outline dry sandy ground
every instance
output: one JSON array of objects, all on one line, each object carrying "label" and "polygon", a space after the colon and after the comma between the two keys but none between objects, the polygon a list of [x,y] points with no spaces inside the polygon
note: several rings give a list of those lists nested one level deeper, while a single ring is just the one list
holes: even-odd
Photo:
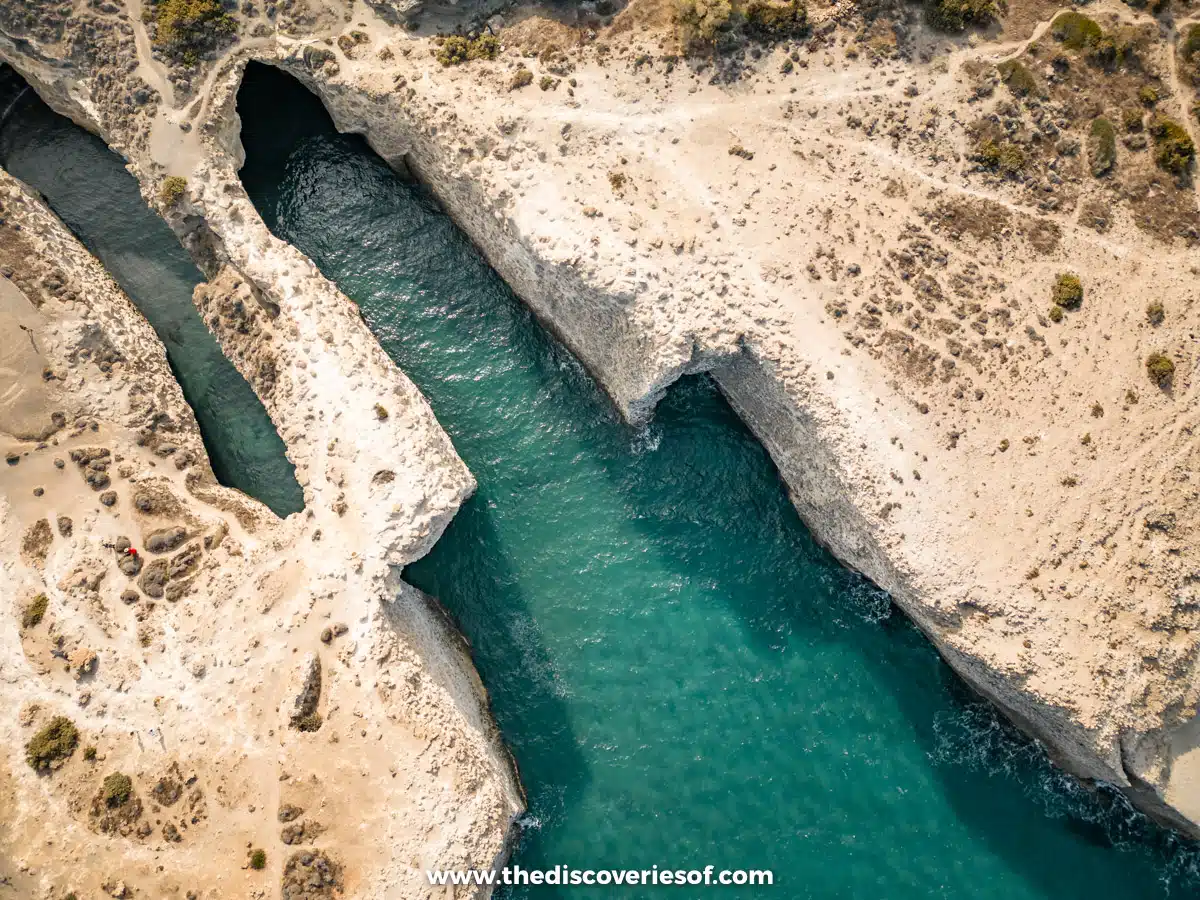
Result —
[{"label": "dry sandy ground", "polygon": [[[308,478],[310,510],[281,522],[256,502],[214,484],[197,430],[150,326],[60,222],[14,179],[0,173],[0,263],[15,279],[0,281],[4,361],[18,371],[0,405],[0,589],[7,603],[0,639],[0,705],[5,711],[0,796],[0,872],[26,897],[101,896],[187,898],[245,897],[427,896],[423,868],[488,863],[500,853],[522,798],[468,658],[421,596],[392,588],[387,557],[419,553],[365,509],[381,502],[388,517],[407,505],[427,509],[404,520],[431,540],[474,483],[400,373],[374,372],[377,390],[393,386],[392,441],[421,450],[421,467],[393,451],[390,485],[368,498],[347,481],[338,513],[320,507],[321,485]],[[58,716],[68,717],[79,733],[72,753],[42,772],[25,763],[29,741]],[[103,798],[106,777],[128,775],[132,793],[121,803]],[[204,288],[215,310],[239,291],[228,276]],[[321,412],[292,398],[295,414],[317,418]],[[253,849],[266,851],[263,870],[249,866]]]},{"label": "dry sandy ground", "polygon": [[[242,22],[243,41],[192,73],[163,65],[136,11],[87,12],[109,57],[67,59],[65,32],[40,34],[37,54],[0,40],[0,52],[54,105],[126,152],[146,191],[215,282],[196,296],[226,349],[263,398],[299,467],[315,515],[336,514],[344,480],[382,465],[347,465],[335,422],[288,416],[294,399],[330,411],[344,398],[374,393],[387,364],[348,304],[295,250],[270,237],[235,178],[240,148],[233,97],[248,58],[281,65],[320,95],[341,129],[364,132],[382,156],[417,173],[541,319],[575,351],[629,417],[641,417],[680,373],[708,369],[772,454],[806,523],[836,554],[890,591],[956,669],[1077,774],[1121,784],[1141,807],[1194,834],[1200,817],[1196,559],[1196,242],[1200,229],[1194,186],[1156,168],[1153,123],[1164,114],[1194,133],[1192,86],[1176,52],[1189,12],[1172,8],[1173,22],[1105,0],[1087,11],[1126,48],[1122,63],[1106,69],[1054,38],[1055,5],[1012,3],[1002,28],[954,41],[928,33],[913,7],[813,7],[813,33],[718,61],[680,59],[662,4],[637,3],[611,22],[585,12],[565,23],[513,8],[492,22],[504,46],[498,57],[445,68],[436,62],[432,15],[416,33],[383,23],[369,6],[311,1]],[[410,527],[419,504],[387,519],[386,504],[362,503],[363,514],[403,547],[427,547],[441,527]],[[1093,177],[1090,129],[1098,116],[1116,122],[1115,168]],[[372,434],[356,453],[404,453],[407,471],[421,467],[409,433]],[[1058,274],[1081,276],[1082,305],[1056,313],[1050,298]],[[231,296],[282,310],[242,330]],[[168,209],[155,195],[166,173],[188,177],[186,197]],[[1175,362],[1170,384],[1151,381],[1145,360],[1158,351]],[[429,436],[422,400],[399,388]],[[361,351],[372,361],[369,377],[352,368]],[[294,355],[272,351],[278,338],[293,341]],[[140,85],[150,101],[124,101]]]}]

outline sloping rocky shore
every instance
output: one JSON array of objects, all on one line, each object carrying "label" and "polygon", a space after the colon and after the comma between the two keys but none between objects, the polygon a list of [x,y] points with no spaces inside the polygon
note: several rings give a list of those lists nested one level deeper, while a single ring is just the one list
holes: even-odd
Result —
[{"label": "sloping rocky shore", "polygon": [[[376,571],[424,552],[470,485],[460,465],[431,469],[429,447],[451,454],[419,396],[389,364],[348,302],[304,257],[269,234],[238,183],[237,85],[249,60],[281,67],[318,94],[341,130],[362,132],[385,160],[418,176],[543,322],[576,353],[629,419],[641,420],[680,374],[708,370],[772,455],[807,525],[838,557],[886,589],[967,682],[998,705],[1072,773],[1120,785],[1141,808],[1192,835],[1198,834],[1196,527],[1195,243],[1200,230],[1195,187],[1164,145],[1192,132],[1193,91],[1179,37],[1190,24],[1103,1],[1087,9],[1096,30],[1121,38],[1121,56],[1097,61],[1056,18],[1058,7],[1012,4],[999,26],[968,41],[930,33],[911,8],[810,7],[803,35],[751,43],[732,58],[681,59],[665,6],[636,2],[614,18],[583,11],[565,21],[514,8],[488,24],[496,43],[448,45],[429,33],[456,25],[432,10],[411,29],[363,4],[298,2],[230,15],[235,34],[186,64],[158,45],[162,25],[129,6],[35,28],[6,23],[0,53],[49,103],[117,148],[209,278],[196,301],[229,355],[262,397],[295,461],[315,527],[381,535]],[[477,862],[497,850],[516,802],[497,774],[488,784],[500,801]],[[348,448],[333,412],[349,396],[368,442]],[[1097,122],[1112,120],[1125,130],[1110,149]]]}]

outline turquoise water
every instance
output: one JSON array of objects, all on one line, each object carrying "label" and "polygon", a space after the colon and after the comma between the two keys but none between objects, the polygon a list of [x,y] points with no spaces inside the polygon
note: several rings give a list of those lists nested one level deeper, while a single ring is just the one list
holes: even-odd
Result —
[{"label": "turquoise water", "polygon": [[0,111],[11,110],[0,126],[0,166],[41,192],[57,214],[102,262],[155,328],[166,348],[170,364],[198,421],[217,480],[256,497],[281,516],[303,509],[303,496],[281,442],[259,399],[221,351],[191,303],[192,290],[203,278],[166,224],[142,200],[135,180],[124,168],[122,160],[96,138],[48,108],[35,95],[9,74],[0,81]]},{"label": "turquoise water", "polygon": [[[428,196],[384,167],[360,138],[336,135],[318,102],[282,73],[252,65],[238,99],[247,158],[242,180],[271,229],[303,250],[356,301],[385,348],[422,389],[480,485],[429,556],[408,568],[405,577],[444,602],[465,631],[530,795],[528,827],[515,859],[521,865],[773,868],[777,884],[757,892],[720,889],[721,896],[1026,898],[1190,895],[1196,888],[1193,854],[1105,789],[1090,793],[1064,776],[964,690],[928,645],[878,591],[841,568],[812,541],[790,505],[770,460],[705,377],[674,387],[646,430],[625,427],[577,363],[548,337]],[[691,896],[696,888],[563,891],[564,896]]]},{"label": "turquoise water", "polygon": [[[422,191],[398,179],[356,138],[335,135],[319,103],[275,71],[251,66],[240,99],[248,161],[242,177],[271,228],[303,249],[356,300],[385,347],[423,390],[481,485],[428,557],[406,570],[407,579],[442,599],[469,637],[503,731],[518,760],[531,804],[516,862],[528,868],[552,865],[772,868],[777,882],[767,890],[712,889],[719,897],[1192,897],[1199,886],[1194,852],[1132,811],[1111,790],[1087,791],[1059,773],[964,689],[887,599],[816,548],[789,504],[770,461],[706,378],[689,379],[672,389],[648,429],[626,428],[576,362],[545,335],[493,272]],[[131,179],[89,135],[29,105],[0,130],[0,160],[34,183],[115,270],[135,261],[152,290],[128,290],[155,322],[185,322],[195,273],[154,219],[130,201]],[[273,430],[243,430],[247,407],[223,390],[189,391],[210,439],[224,427],[245,436],[241,452],[266,463],[235,472],[251,494],[290,497]],[[541,890],[531,897],[693,897],[700,889]],[[213,364],[199,340],[171,341],[173,362],[181,373]]]}]

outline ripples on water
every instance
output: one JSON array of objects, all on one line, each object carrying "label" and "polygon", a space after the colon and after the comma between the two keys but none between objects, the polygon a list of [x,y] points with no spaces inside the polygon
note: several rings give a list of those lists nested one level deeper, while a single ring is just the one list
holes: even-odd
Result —
[{"label": "ripples on water", "polygon": [[[1192,850],[1136,813],[1113,790],[1085,790],[965,690],[883,593],[837,565],[804,531],[765,453],[706,378],[685,379],[661,402],[652,425],[626,428],[572,358],[555,345],[424,192],[398,179],[356,138],[335,135],[320,105],[286,76],[252,65],[239,98],[247,160],[242,179],[270,228],[305,251],[355,300],[384,347],[423,390],[480,486],[428,557],[409,567],[405,576],[444,602],[468,636],[500,724],[520,764],[531,805],[516,862],[523,865],[773,867],[776,897],[1188,897],[1197,887]],[[658,896],[651,888],[602,896]],[[753,896],[724,888],[721,897]]]},{"label": "ripples on water", "polygon": [[[706,378],[687,379],[668,394],[651,425],[635,431],[623,425],[574,360],[549,339],[434,204],[375,160],[359,139],[335,136],[322,110],[302,89],[274,71],[251,65],[239,101],[248,158],[243,180],[270,227],[305,251],[355,300],[386,349],[421,387],[479,481],[479,489],[428,557],[407,569],[406,577],[443,600],[470,639],[499,722],[518,759],[531,804],[516,861],[524,866],[700,866],[773,868],[777,885],[757,895],[774,897],[1017,898],[1192,896],[1199,885],[1193,851],[1137,814],[1111,789],[1088,790],[1051,767],[1044,755],[963,688],[882,592],[842,569],[812,542],[789,503],[767,456]],[[80,230],[95,229],[125,208],[112,204],[108,180],[94,179]],[[87,159],[87,135],[62,131],[54,141],[61,160]],[[688,890],[639,888],[631,892],[570,890],[569,896],[686,896]],[[222,418],[222,399],[205,392],[193,395],[202,415]],[[26,140],[19,119],[0,139],[9,154]],[[258,492],[279,487],[276,474],[257,468]],[[755,895],[722,888],[722,898]]]}]

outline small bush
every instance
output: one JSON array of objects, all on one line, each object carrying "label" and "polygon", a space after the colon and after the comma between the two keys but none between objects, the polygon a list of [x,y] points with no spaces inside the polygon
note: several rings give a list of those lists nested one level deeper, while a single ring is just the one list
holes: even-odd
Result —
[{"label": "small bush", "polygon": [[77,728],[71,720],[64,716],[57,716],[44,728],[32,737],[26,744],[26,761],[36,771],[43,772],[51,770],[55,763],[69,758],[78,745],[79,736]]},{"label": "small bush", "polygon": [[38,593],[22,612],[21,622],[23,628],[29,628],[36,627],[43,619],[48,607],[48,596],[44,593]]},{"label": "small bush", "polygon": [[154,42],[172,56],[188,65],[195,65],[199,60],[200,55],[218,45],[223,38],[236,33],[238,20],[225,11],[219,0],[160,0],[154,7],[154,19],[156,26]]},{"label": "small bush", "polygon": [[1127,133],[1138,133],[1142,131],[1144,126],[1144,114],[1141,110],[1135,109],[1128,109],[1122,112],[1122,123]]},{"label": "small bush", "polygon": [[94,761],[97,756],[97,749],[94,745],[90,745],[84,748],[83,755],[84,759],[88,761]]},{"label": "small bush", "polygon": [[1186,62],[1191,62],[1200,49],[1200,24],[1191,24],[1185,32],[1184,38],[1180,43],[1180,56]]},{"label": "small bush", "polygon": [[930,0],[926,8],[926,17],[932,26],[941,30],[951,32],[960,32],[971,26],[984,26],[996,19],[1000,11],[996,0]]},{"label": "small bush", "polygon": [[1070,49],[1078,51],[1095,47],[1105,35],[1099,23],[1082,14],[1072,10],[1061,14],[1055,18],[1051,28],[1052,36]]},{"label": "small bush", "polygon": [[747,149],[740,144],[733,144],[728,150],[729,155],[737,156],[748,161],[753,160],[754,156],[753,152]]},{"label": "small bush", "polygon": [[1052,303],[1066,309],[1076,309],[1081,305],[1083,297],[1083,289],[1079,278],[1073,273],[1060,273],[1057,277],[1052,290]]},{"label": "small bush", "polygon": [[100,796],[106,806],[112,809],[122,806],[129,800],[132,794],[132,782],[129,776],[119,773],[112,773],[105,778],[102,784]]},{"label": "small bush", "polygon": [[1023,169],[1025,164],[1025,157],[1023,151],[1013,143],[1004,141],[998,143],[991,139],[986,139],[979,145],[976,157],[982,163],[984,167],[1001,173],[1010,177],[1015,175]]},{"label": "small bush", "polygon": [[472,39],[461,35],[451,35],[444,38],[436,55],[438,62],[447,67],[462,64],[472,60],[481,59],[494,60],[501,49],[498,39],[490,34],[484,34]]},{"label": "small bush", "polygon": [[1041,93],[1039,84],[1029,69],[1017,60],[1009,60],[998,64],[997,69],[1004,83],[1014,95],[1024,97],[1032,94],[1036,95]]},{"label": "small bush", "polygon": [[1162,388],[1169,387],[1172,383],[1175,371],[1175,365],[1171,359],[1162,353],[1156,352],[1148,356],[1145,363],[1147,372],[1152,381]]},{"label": "small bush", "polygon": [[1176,122],[1168,118],[1160,117],[1151,122],[1150,130],[1156,143],[1155,160],[1159,167],[1168,172],[1178,176],[1183,175],[1189,170],[1195,157],[1195,145],[1186,130]]},{"label": "small bush", "polygon": [[1099,177],[1111,171],[1116,162],[1116,133],[1112,124],[1107,118],[1099,117],[1093,121],[1090,131],[1088,148],[1090,168],[1093,175]]},{"label": "small bush", "polygon": [[1147,319],[1151,325],[1156,326],[1160,325],[1165,319],[1165,309],[1163,303],[1159,300],[1153,300],[1146,306],[1146,313]]},{"label": "small bush", "polygon": [[728,0],[678,0],[675,11],[676,31],[680,43],[686,50],[713,51],[723,38],[730,33],[736,24],[733,6]]},{"label": "small bush", "polygon": [[628,178],[625,173],[617,171],[610,171],[607,176],[611,187],[616,192],[621,192],[627,184]]},{"label": "small bush", "polygon": [[258,870],[262,870],[266,867],[267,857],[265,851],[261,849],[254,849],[251,853],[249,863],[251,869]]},{"label": "small bush", "polygon": [[547,91],[557,86],[558,82],[556,79],[549,75],[544,75],[539,82],[539,88],[543,91]]},{"label": "small bush", "polygon": [[1048,317],[1052,322],[1059,323],[1064,319],[1064,312],[1062,307],[1057,305],[1053,305],[1048,312]]},{"label": "small bush", "polygon": [[166,206],[171,207],[175,205],[185,195],[187,184],[186,178],[179,176],[168,176],[163,181],[160,187],[159,192],[160,199]]},{"label": "small bush", "polygon": [[378,403],[374,404],[374,411],[376,418],[380,421],[386,421],[389,417],[389,412],[385,407]]},{"label": "small bush", "polygon": [[773,3],[766,0],[751,0],[746,4],[744,12],[747,33],[752,37],[764,41],[776,41],[794,39],[804,37],[808,32],[807,8],[804,3],[794,0],[784,3]]},{"label": "small bush", "polygon": [[516,90],[529,85],[533,80],[533,72],[527,68],[522,67],[517,70],[510,81],[508,87],[510,91]]},{"label": "small bush", "polygon": [[1147,107],[1152,107],[1159,101],[1160,97],[1157,89],[1150,85],[1144,85],[1138,89],[1138,97],[1140,102]]}]

